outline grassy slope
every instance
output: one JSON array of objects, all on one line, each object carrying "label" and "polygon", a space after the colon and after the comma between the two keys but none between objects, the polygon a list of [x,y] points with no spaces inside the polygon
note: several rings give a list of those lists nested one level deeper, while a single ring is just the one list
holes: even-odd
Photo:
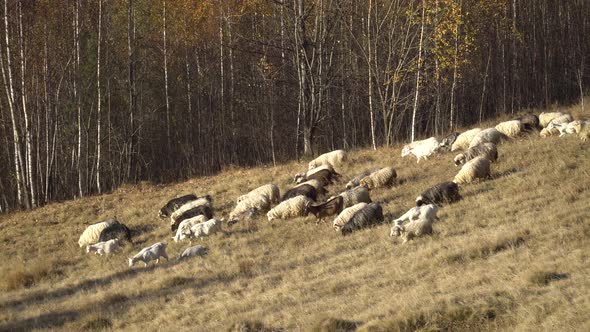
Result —
[{"label": "grassy slope", "polygon": [[[263,169],[229,169],[216,176],[192,179],[175,185],[157,186],[146,184],[121,188],[114,193],[51,205],[38,209],[0,217],[0,269],[0,330],[46,328],[72,330],[107,327],[130,330],[220,330],[239,320],[257,320],[268,326],[307,331],[329,316],[363,323],[360,328],[370,330],[426,329],[476,330],[588,330],[590,326],[590,251],[590,143],[583,144],[575,137],[541,139],[534,135],[499,145],[500,161],[491,166],[495,179],[462,187],[463,200],[438,212],[442,222],[435,225],[435,234],[401,246],[401,239],[389,239],[389,223],[341,237],[327,224],[316,225],[312,217],[270,223],[263,219],[236,225],[226,233],[198,241],[210,248],[210,256],[177,264],[172,261],[159,266],[127,268],[126,257],[157,241],[167,241],[169,256],[177,256],[189,243],[173,243],[167,222],[157,219],[157,209],[170,198],[189,192],[213,195],[216,216],[227,216],[237,196],[263,183],[274,181],[284,191],[293,174],[305,168],[306,163],[291,163]],[[416,166],[415,160],[399,158],[401,146],[352,152],[349,164],[339,171],[347,178],[368,167],[394,165],[402,182],[393,188],[372,191],[372,200],[382,202],[387,222],[404,213],[422,190],[438,182],[452,179],[457,170],[452,163],[453,153],[444,154]],[[114,216],[139,232],[135,245],[112,257],[88,256],[76,243],[86,225]],[[343,188],[344,181],[329,188],[333,193]],[[579,109],[568,109],[578,116]]]}]

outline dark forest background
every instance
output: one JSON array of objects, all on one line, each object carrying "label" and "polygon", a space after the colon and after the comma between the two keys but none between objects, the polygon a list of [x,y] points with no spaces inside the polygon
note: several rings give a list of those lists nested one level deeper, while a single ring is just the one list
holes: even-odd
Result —
[{"label": "dark forest background", "polygon": [[42,205],[50,201],[68,199],[111,190],[124,183],[174,181],[201,174],[211,174],[228,165],[250,166],[284,161],[340,148],[374,147],[436,135],[440,136],[491,117],[533,108],[580,101],[589,82],[590,1],[584,0],[404,0],[243,0],[2,0],[0,30],[0,141],[0,212]]}]

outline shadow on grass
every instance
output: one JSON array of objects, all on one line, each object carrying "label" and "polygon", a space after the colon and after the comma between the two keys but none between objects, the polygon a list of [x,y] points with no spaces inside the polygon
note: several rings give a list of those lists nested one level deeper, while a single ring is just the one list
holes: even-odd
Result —
[{"label": "shadow on grass", "polygon": [[80,313],[75,311],[64,311],[61,312],[45,314],[34,317],[16,321],[12,321],[5,325],[0,325],[0,331],[29,331],[33,329],[39,329],[44,328],[49,329],[61,327],[67,322],[76,320],[80,317]]}]

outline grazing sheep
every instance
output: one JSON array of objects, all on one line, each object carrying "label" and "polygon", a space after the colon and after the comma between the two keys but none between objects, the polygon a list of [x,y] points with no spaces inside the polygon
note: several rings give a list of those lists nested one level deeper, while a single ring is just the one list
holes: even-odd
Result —
[{"label": "grazing sheep", "polygon": [[368,188],[361,186],[357,186],[357,187],[347,190],[339,194],[343,199],[343,209],[362,202],[368,203],[372,203],[370,196]]},{"label": "grazing sheep", "polygon": [[456,202],[462,199],[462,198],[459,192],[459,186],[455,183],[450,181],[446,181],[433,186],[429,188],[416,198],[416,206],[421,206],[427,204],[436,204],[440,206],[444,204],[448,204]]},{"label": "grazing sheep", "polygon": [[429,138],[424,140],[418,141],[413,142],[404,146],[401,153],[401,157],[407,156],[411,154],[415,155],[417,159],[417,164],[422,159],[426,160],[430,156],[434,153],[438,151],[441,146],[441,142],[433,136]]},{"label": "grazing sheep", "polygon": [[288,199],[282,202],[269,211],[267,214],[268,221],[272,221],[274,219],[286,219],[296,217],[302,217],[308,214],[307,208],[312,201],[309,197],[300,195]]},{"label": "grazing sheep", "polygon": [[397,174],[393,167],[385,167],[367,176],[360,181],[360,185],[365,187],[369,189],[369,190],[381,187],[388,186],[392,186],[395,182]]},{"label": "grazing sheep", "polygon": [[489,143],[499,144],[501,140],[509,138],[506,135],[494,128],[488,128],[479,132],[473,139],[470,143],[468,148],[470,148],[479,144],[484,143],[491,142]]},{"label": "grazing sheep", "polygon": [[540,132],[540,137],[545,138],[552,136],[556,136],[560,135],[560,133],[559,129],[554,127],[555,128],[543,128]]},{"label": "grazing sheep", "polygon": [[455,177],[453,181],[458,184],[463,184],[472,182],[477,179],[484,179],[490,177],[490,160],[482,156],[479,156],[467,162],[461,169]]},{"label": "grazing sheep", "polygon": [[333,222],[333,226],[336,231],[341,231],[341,230],[351,219],[356,213],[357,212],[364,208],[369,204],[367,203],[359,203],[354,205],[343,210],[338,215],[334,220]]},{"label": "grazing sheep", "polygon": [[521,121],[524,131],[540,130],[541,128],[539,120],[539,117],[534,114],[526,114],[524,115],[519,117],[515,119]]},{"label": "grazing sheep", "polygon": [[208,254],[208,248],[205,247],[201,245],[195,245],[197,246],[190,247],[184,250],[181,255],[177,258],[177,260],[181,260],[192,257],[200,257],[204,256]]},{"label": "grazing sheep", "polygon": [[198,215],[198,216],[184,220],[179,224],[176,234],[172,239],[176,242],[178,242],[187,238],[191,237],[192,233],[191,232],[191,227],[197,224],[204,222],[208,220],[204,215]]},{"label": "grazing sheep", "polygon": [[574,121],[571,125],[571,130],[578,134],[578,136],[581,140],[585,142],[586,141],[590,138],[590,121]]},{"label": "grazing sheep", "polygon": [[100,236],[103,230],[119,222],[114,219],[110,219],[105,221],[88,226],[82,234],[79,239],[78,243],[80,247],[91,245],[99,242]]},{"label": "grazing sheep", "polygon": [[347,223],[342,226],[340,230],[342,235],[348,234],[354,231],[374,224],[383,222],[384,218],[382,208],[379,203],[370,203],[365,206],[359,210],[349,219]]},{"label": "grazing sheep", "polygon": [[544,112],[539,115],[539,123],[542,128],[544,128],[554,119],[564,114],[560,112],[559,112]]},{"label": "grazing sheep", "polygon": [[482,129],[480,128],[475,128],[466,131],[460,134],[452,145],[451,147],[451,151],[454,151],[462,149],[464,150],[468,149],[470,144],[473,139],[478,133],[482,131]]},{"label": "grazing sheep", "polygon": [[229,216],[228,220],[228,224],[232,225],[238,222],[248,215],[247,212],[253,209],[256,209],[256,211],[263,211],[265,212],[269,210],[271,206],[271,202],[268,196],[264,194],[249,194],[240,201],[232,211]]},{"label": "grazing sheep", "polygon": [[335,196],[328,199],[325,203],[319,204],[313,204],[310,201],[307,207],[308,213],[313,214],[316,218],[318,223],[322,221],[325,217],[337,214],[341,212],[343,208],[343,197],[339,196]]},{"label": "grazing sheep", "polygon": [[285,193],[281,199],[281,203],[289,199],[299,196],[305,196],[315,201],[317,197],[317,191],[315,187],[309,184],[301,184],[289,190]]},{"label": "grazing sheep", "polygon": [[259,214],[260,210],[256,208],[250,208],[238,214],[233,216],[233,219],[229,219],[226,226],[230,227],[237,223],[237,222],[250,220],[257,216]]},{"label": "grazing sheep", "polygon": [[327,193],[327,191],[324,187],[324,186],[323,182],[317,179],[311,179],[307,181],[299,184],[293,188],[295,188],[305,185],[309,185],[313,186],[316,190],[316,193],[319,195],[323,195]]},{"label": "grazing sheep", "polygon": [[[432,226],[435,220],[440,221],[436,214],[438,213],[439,207],[433,204],[414,207],[393,222],[396,224],[391,228],[390,235],[391,237],[396,236],[402,236],[404,244],[416,237],[427,234],[431,234],[433,230]],[[409,221],[406,225],[402,225],[404,221]]]},{"label": "grazing sheep", "polygon": [[101,256],[104,254],[109,254],[114,253],[120,250],[121,248],[118,239],[111,239],[111,240],[100,242],[93,245],[90,245],[86,247],[86,251],[87,253],[94,252],[98,255]]},{"label": "grazing sheep", "polygon": [[347,160],[347,155],[346,151],[342,150],[336,150],[321,155],[315,159],[309,162],[308,166],[308,170],[311,170],[322,165],[328,165],[334,168],[342,163]]},{"label": "grazing sheep", "polygon": [[171,216],[171,221],[170,223],[172,231],[176,231],[178,227],[179,223],[186,219],[194,217],[200,215],[205,215],[210,220],[213,216],[211,209],[211,198],[208,194],[207,196],[187,203],[182,206],[174,212]]},{"label": "grazing sheep", "polygon": [[168,217],[175,211],[183,205],[198,198],[196,195],[192,194],[188,194],[168,201],[166,205],[162,207],[159,211],[158,217],[162,219]]},{"label": "grazing sheep", "polygon": [[351,189],[360,185],[360,181],[365,177],[373,173],[374,172],[379,170],[379,168],[373,168],[364,171],[353,178],[346,184],[346,189]]},{"label": "grazing sheep", "polygon": [[168,262],[168,256],[166,252],[167,244],[165,243],[159,242],[143,249],[136,255],[128,259],[129,267],[132,267],[136,262],[140,261],[144,262],[145,266],[147,266],[147,263],[152,260],[156,260],[156,264],[158,264],[160,260],[160,257],[164,257]]},{"label": "grazing sheep", "polygon": [[569,123],[573,121],[573,117],[569,114],[565,114],[561,115],[552,119],[547,125],[548,128],[551,124],[565,124]]},{"label": "grazing sheep", "polygon": [[454,159],[455,166],[458,166],[464,164],[468,161],[473,159],[479,156],[482,156],[493,162],[497,161],[498,155],[496,145],[492,143],[482,143],[468,149],[465,153],[458,154]]},{"label": "grazing sheep", "polygon": [[274,184],[270,183],[259,187],[242,196],[238,197],[237,202],[239,204],[242,200],[246,199],[247,196],[252,195],[265,195],[269,198],[271,203],[279,203],[280,199],[280,191],[278,187]]},{"label": "grazing sheep", "polygon": [[113,239],[117,239],[121,240],[124,239],[131,243],[132,243],[131,232],[129,228],[125,225],[115,220],[116,222],[108,226],[101,231],[98,242],[103,242],[108,241]]},{"label": "grazing sheep", "polygon": [[454,143],[457,139],[459,135],[459,133],[455,132],[453,132],[441,140],[440,146],[441,148],[450,149]]},{"label": "grazing sheep", "polygon": [[508,121],[502,122],[495,126],[495,129],[499,131],[501,133],[507,136],[507,137],[514,138],[521,134],[522,133],[524,128],[522,122],[518,120],[512,120]]},{"label": "grazing sheep", "polygon": [[220,219],[210,219],[210,220],[193,225],[190,229],[192,237],[198,238],[211,235],[221,231],[223,219],[219,220]]},{"label": "grazing sheep", "polygon": [[310,170],[305,173],[299,173],[295,175],[294,180],[298,184],[302,183],[306,181],[315,180],[321,183],[322,186],[326,186],[333,183],[333,181],[338,179],[341,175],[334,171],[334,169],[329,165],[323,165]]}]

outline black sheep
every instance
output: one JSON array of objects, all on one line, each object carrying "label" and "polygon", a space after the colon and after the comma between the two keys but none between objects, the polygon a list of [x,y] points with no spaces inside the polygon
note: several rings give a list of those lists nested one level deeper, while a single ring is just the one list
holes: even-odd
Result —
[{"label": "black sheep", "polygon": [[461,195],[459,193],[459,187],[456,183],[449,181],[438,184],[424,191],[421,195],[416,198],[416,205],[421,206],[427,204],[434,204],[441,205],[444,203],[451,203],[456,202],[462,199]]},{"label": "black sheep", "polygon": [[308,213],[312,214],[320,221],[325,217],[338,214],[343,210],[343,196],[337,196],[330,199],[326,202],[321,204],[310,204],[308,207]]},{"label": "black sheep", "polygon": [[198,197],[196,195],[192,194],[188,194],[177,198],[175,198],[167,202],[167,204],[159,210],[159,212],[158,216],[161,218],[169,217],[171,214],[179,208],[186,203],[197,199]]},{"label": "black sheep", "polygon": [[315,201],[317,196],[317,192],[316,188],[308,184],[304,184],[293,188],[289,190],[282,196],[281,201],[282,202],[288,199],[301,195],[308,197]]},{"label": "black sheep", "polygon": [[129,228],[115,219],[111,219],[108,221],[113,221],[113,223],[101,232],[99,238],[99,242],[107,241],[113,239],[118,239],[121,241],[124,239],[131,243],[132,243],[131,236],[131,232]]}]

